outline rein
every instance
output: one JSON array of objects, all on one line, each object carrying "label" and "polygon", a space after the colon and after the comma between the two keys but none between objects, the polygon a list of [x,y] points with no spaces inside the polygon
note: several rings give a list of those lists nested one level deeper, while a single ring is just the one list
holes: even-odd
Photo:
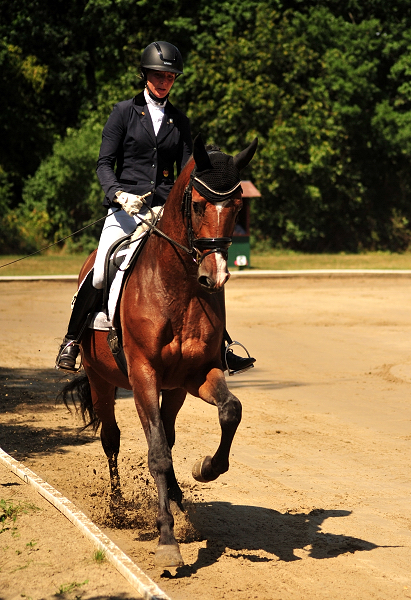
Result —
[{"label": "rein", "polygon": [[[101,221],[106,219],[107,215],[104,216],[87,225],[76,231],[64,237],[53,243],[34,252],[5,264],[0,265],[0,268],[6,267],[11,265],[15,263],[33,256],[42,252],[62,242],[92,226],[100,222]],[[119,207],[116,211],[122,210]]]},{"label": "rein", "polygon": [[[185,251],[185,252],[193,256],[193,249],[188,248],[176,241],[171,238],[166,234],[160,230],[151,222],[146,220],[139,216],[139,220],[143,223],[148,226],[151,231],[156,233],[174,245]],[[149,209],[152,213],[151,207],[147,207]],[[197,262],[195,258],[193,257],[194,262]]]},{"label": "rein", "polygon": [[[139,220],[147,226],[151,231],[156,233],[191,256],[196,264],[200,265],[204,258],[213,253],[220,253],[227,261],[228,255],[228,249],[232,243],[232,237],[210,238],[195,238],[192,223],[191,214],[193,182],[196,170],[195,166],[190,176],[190,180],[184,191],[182,203],[182,211],[186,218],[187,222],[187,234],[189,243],[189,247],[184,246],[157,228],[155,224],[156,218],[150,207],[143,201],[151,213],[153,222],[146,220],[139,216]],[[61,239],[56,242],[30,254],[0,266],[0,268],[6,267],[10,265],[35,255],[56,245],[106,218],[107,214],[92,223]],[[122,209],[118,208],[117,211]]]},{"label": "rein", "polygon": [[[191,256],[196,264],[200,265],[204,258],[213,253],[220,253],[226,261],[228,257],[228,249],[232,243],[232,237],[210,238],[195,238],[192,223],[191,214],[193,181],[195,174],[195,167],[190,176],[190,180],[184,191],[182,202],[182,210],[183,214],[186,218],[187,226],[187,233],[189,248],[183,245],[173,239],[156,227],[154,223],[140,217],[139,220],[150,228],[151,231],[156,233]],[[150,207],[147,208],[152,212]]]}]

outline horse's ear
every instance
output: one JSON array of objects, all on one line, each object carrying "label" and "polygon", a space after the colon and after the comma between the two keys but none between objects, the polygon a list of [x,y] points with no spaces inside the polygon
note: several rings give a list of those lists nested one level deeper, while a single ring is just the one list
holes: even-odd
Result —
[{"label": "horse's ear", "polygon": [[208,154],[206,150],[200,132],[194,140],[193,155],[195,163],[196,163],[197,171],[201,172],[212,168],[211,162]]},{"label": "horse's ear", "polygon": [[244,150],[238,154],[233,158],[234,164],[238,171],[242,171],[249,163],[253,157],[257,147],[258,142],[258,138],[255,138],[251,144]]}]

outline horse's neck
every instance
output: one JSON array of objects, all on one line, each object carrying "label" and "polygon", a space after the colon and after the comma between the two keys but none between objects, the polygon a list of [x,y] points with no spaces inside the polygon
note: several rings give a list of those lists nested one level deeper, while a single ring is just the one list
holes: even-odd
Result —
[{"label": "horse's neck", "polygon": [[189,181],[194,163],[191,159],[187,164],[175,183],[165,203],[163,214],[157,227],[170,239],[165,238],[158,233],[152,234],[148,240],[137,263],[137,268],[144,281],[154,276],[158,281],[163,283],[164,288],[172,288],[178,285],[183,286],[183,295],[190,296],[198,294],[196,275],[197,266],[192,255],[181,247],[189,249],[188,229],[182,207],[184,192]]},{"label": "horse's neck", "polygon": [[182,199],[185,186],[182,185],[172,191],[166,203],[163,214],[159,223],[159,229],[171,239],[166,239],[157,233],[153,233],[149,238],[138,261],[130,276],[128,286],[132,291],[132,296],[139,299],[137,303],[140,307],[142,303],[150,306],[150,310],[158,310],[164,315],[164,307],[167,307],[167,318],[178,324],[186,320],[188,315],[196,314],[192,321],[198,321],[200,315],[208,314],[207,320],[208,326],[204,326],[206,331],[209,325],[213,330],[218,322],[224,322],[224,294],[210,294],[202,289],[197,280],[198,265],[194,261],[192,255],[172,242],[177,242],[188,249],[189,244],[187,224],[182,209]]},{"label": "horse's neck", "polygon": [[165,203],[163,215],[160,222],[160,229],[166,233],[169,237],[183,245],[187,246],[188,242],[187,235],[187,226],[183,212],[182,207],[186,188],[189,183],[192,170],[194,166],[194,160],[190,159],[177,179]]},{"label": "horse's neck", "polygon": [[179,195],[173,194],[172,191],[165,205],[163,215],[160,222],[160,229],[168,236],[172,239],[185,246],[188,246],[187,225],[185,222],[182,207],[182,199]]},{"label": "horse's neck", "polygon": [[[196,263],[194,262],[192,254],[188,253],[189,247],[189,241],[187,231],[187,227],[181,209],[181,201],[178,206],[174,205],[166,205],[163,216],[160,222],[160,228],[168,237],[172,241],[156,235],[156,253],[165,278],[169,279],[170,274],[180,278],[184,278],[190,274],[194,283],[196,280],[194,275],[197,269]],[[174,242],[182,246],[187,250],[185,250],[173,243]]]},{"label": "horse's neck", "polygon": [[[162,251],[167,253],[170,256],[176,257],[176,249],[180,255],[179,262],[192,266],[193,262],[192,255],[178,247],[177,244],[189,250],[189,239],[187,217],[184,213],[183,208],[183,203],[184,191],[187,185],[192,168],[189,163],[177,180],[167,199],[159,225],[159,229],[172,241],[161,239],[161,245]],[[178,243],[173,244],[173,241]]]},{"label": "horse's neck", "polygon": [[137,262],[138,271],[145,271],[156,273],[156,277],[162,279],[169,279],[170,274],[174,274],[177,277],[182,277],[184,272],[194,272],[195,266],[192,255],[187,252],[177,245],[178,244],[188,249],[189,243],[187,233],[187,228],[181,208],[182,204],[182,196],[174,194],[174,196],[169,197],[164,207],[164,210],[158,225],[158,229],[165,234],[167,238],[158,233],[151,234],[142,252],[141,256]]}]

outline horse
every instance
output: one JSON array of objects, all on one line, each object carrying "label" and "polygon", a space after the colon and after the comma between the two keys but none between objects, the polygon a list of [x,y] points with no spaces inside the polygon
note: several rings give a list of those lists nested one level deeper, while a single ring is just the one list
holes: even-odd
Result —
[{"label": "horse", "polygon": [[[174,500],[182,508],[182,493],[175,476],[171,452],[175,442],[175,420],[188,392],[217,408],[221,434],[220,443],[214,455],[198,459],[191,472],[198,482],[211,482],[228,470],[230,448],[242,415],[241,402],[227,389],[221,352],[225,322],[224,286],[230,276],[227,266],[227,258],[237,216],[242,206],[240,179],[239,174],[251,161],[257,146],[257,139],[233,158],[217,149],[208,153],[199,135],[194,142],[193,154],[178,177],[167,199],[161,219],[148,238],[123,287],[118,313],[122,336],[123,349],[127,364],[127,376],[119,367],[107,343],[108,332],[89,329],[83,334],[81,345],[82,362],[85,373],[66,385],[62,399],[80,400],[83,418],[94,425],[95,431],[101,425],[100,438],[108,462],[112,495],[119,494],[120,486],[117,459],[119,453],[120,431],[115,418],[115,395],[117,387],[132,390],[136,407],[148,445],[148,467],[157,487],[158,499],[157,523],[159,538],[154,561],[158,567],[177,567],[184,564],[173,530],[174,521],[170,508],[170,500]],[[93,252],[81,268],[79,282],[91,270],[95,256]]]}]

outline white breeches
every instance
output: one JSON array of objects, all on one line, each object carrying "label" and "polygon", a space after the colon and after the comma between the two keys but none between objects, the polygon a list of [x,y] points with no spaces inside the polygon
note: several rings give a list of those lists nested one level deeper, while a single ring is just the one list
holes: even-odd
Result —
[{"label": "white breeches", "polygon": [[[93,286],[98,289],[103,288],[105,259],[108,251],[112,244],[124,236],[133,232],[140,223],[138,215],[132,216],[128,215],[124,210],[114,210],[110,208],[101,234],[94,267]],[[145,207],[139,214],[142,218],[146,218],[147,210]]]}]

